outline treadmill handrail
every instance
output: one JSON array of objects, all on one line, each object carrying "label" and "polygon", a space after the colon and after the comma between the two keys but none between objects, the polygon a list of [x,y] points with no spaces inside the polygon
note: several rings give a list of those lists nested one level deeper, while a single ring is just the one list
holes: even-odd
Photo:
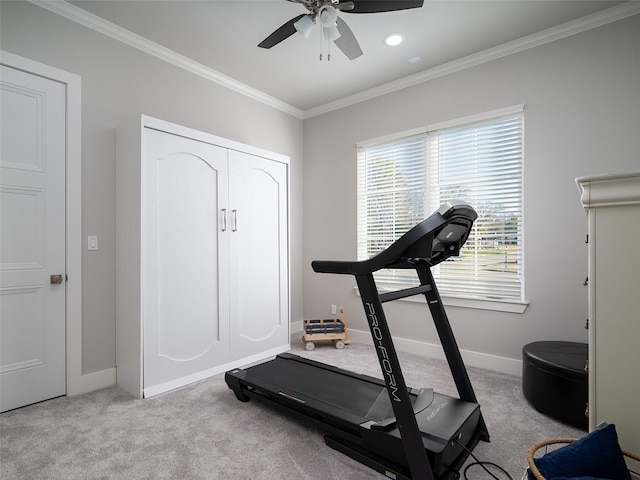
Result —
[{"label": "treadmill handrail", "polygon": [[432,285],[421,285],[416,287],[412,287],[405,289],[383,293],[379,295],[381,303],[384,303],[395,300],[405,298],[419,294],[423,294],[432,290]]},{"label": "treadmill handrail", "polygon": [[[384,268],[413,268],[420,263],[425,263],[431,266],[438,264],[450,256],[458,254],[460,246],[466,241],[477,214],[473,208],[465,202],[455,200],[443,204],[439,209],[427,218],[416,225],[385,249],[367,260],[359,261],[338,261],[316,260],[312,262],[312,267],[315,272],[324,273],[362,275],[375,272]],[[443,231],[451,223],[463,228],[448,233],[447,238],[440,238],[437,234]],[[443,248],[433,248],[434,246]]]}]

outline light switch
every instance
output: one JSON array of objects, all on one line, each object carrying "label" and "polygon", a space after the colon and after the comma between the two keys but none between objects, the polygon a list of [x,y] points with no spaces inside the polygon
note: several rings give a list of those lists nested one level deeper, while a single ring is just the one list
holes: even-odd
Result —
[{"label": "light switch", "polygon": [[88,250],[98,250],[98,237],[96,236],[90,236],[92,235],[88,236]]}]

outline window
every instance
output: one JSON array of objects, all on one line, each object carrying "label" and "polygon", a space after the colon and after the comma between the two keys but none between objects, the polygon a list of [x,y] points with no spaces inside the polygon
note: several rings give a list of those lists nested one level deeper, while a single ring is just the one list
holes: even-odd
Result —
[{"label": "window", "polygon": [[[448,200],[461,199],[474,207],[479,216],[459,257],[451,258],[432,269],[440,293],[444,296],[493,301],[523,302],[523,226],[522,209],[523,131],[523,107],[519,106],[424,128],[395,136],[358,144],[358,259],[368,258],[382,250]],[[417,284],[415,272],[402,270],[377,272],[376,281],[381,288],[397,289]]]}]

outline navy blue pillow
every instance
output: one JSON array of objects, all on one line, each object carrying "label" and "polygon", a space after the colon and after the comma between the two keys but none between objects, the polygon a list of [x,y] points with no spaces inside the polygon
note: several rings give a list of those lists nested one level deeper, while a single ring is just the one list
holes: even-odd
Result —
[{"label": "navy blue pillow", "polygon": [[[563,477],[572,478],[581,477],[606,479],[611,480],[631,480],[630,474],[626,466],[622,452],[618,442],[615,426],[611,424],[600,430],[596,430],[576,441],[546,454],[540,458],[533,460],[536,466],[545,479],[559,479]],[[531,479],[532,474],[528,472]]]}]

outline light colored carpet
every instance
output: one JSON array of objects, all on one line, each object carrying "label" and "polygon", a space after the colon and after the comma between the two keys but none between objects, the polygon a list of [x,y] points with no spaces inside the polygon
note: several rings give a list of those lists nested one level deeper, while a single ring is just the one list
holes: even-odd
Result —
[{"label": "light colored carpet", "polygon": [[[174,391],[144,400],[137,399],[116,387],[69,398],[63,397],[9,412],[0,415],[0,476],[1,480],[98,479],[229,479],[304,479],[379,480],[385,477],[326,446],[321,431],[254,400],[247,403],[238,402],[224,381],[223,374]],[[481,442],[474,451],[478,458],[500,464],[515,479],[520,479],[526,467],[526,450],[533,442],[550,437],[580,437],[586,433],[557,422],[535,411],[522,396],[520,377],[470,368],[469,373],[491,436],[491,443]],[[373,347],[355,343],[339,351],[328,345],[319,345],[312,353],[304,350],[298,335],[292,339],[293,353],[369,375],[381,376]],[[407,384],[413,387],[430,387],[441,393],[457,396],[446,362],[407,354],[399,354]],[[470,479],[492,478],[476,466],[467,472]],[[494,470],[499,478],[507,478]]]}]

